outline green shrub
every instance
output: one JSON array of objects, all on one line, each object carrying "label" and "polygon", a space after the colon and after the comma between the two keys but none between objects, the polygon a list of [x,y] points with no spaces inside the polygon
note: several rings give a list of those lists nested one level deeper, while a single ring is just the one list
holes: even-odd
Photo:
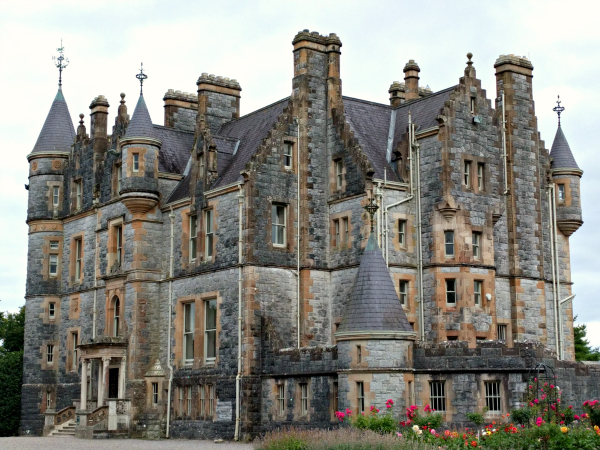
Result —
[{"label": "green shrub", "polygon": [[515,409],[511,410],[510,416],[512,420],[516,423],[520,425],[529,425],[532,415],[532,411],[528,408],[522,408],[520,409]]},{"label": "green shrub", "polygon": [[479,427],[480,426],[485,422],[484,415],[484,413],[471,412],[466,414],[467,419],[469,420]]},{"label": "green shrub", "polygon": [[15,351],[7,352],[0,349],[0,436],[13,436],[18,434],[21,414],[21,393],[23,366],[23,351]]}]

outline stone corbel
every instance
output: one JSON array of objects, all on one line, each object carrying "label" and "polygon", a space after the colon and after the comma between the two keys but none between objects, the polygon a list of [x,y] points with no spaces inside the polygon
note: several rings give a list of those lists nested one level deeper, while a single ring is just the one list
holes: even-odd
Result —
[{"label": "stone corbel", "polygon": [[446,198],[441,202],[435,205],[435,209],[443,215],[448,223],[453,218],[457,211],[461,209],[460,205],[457,205],[454,199],[450,196]]}]

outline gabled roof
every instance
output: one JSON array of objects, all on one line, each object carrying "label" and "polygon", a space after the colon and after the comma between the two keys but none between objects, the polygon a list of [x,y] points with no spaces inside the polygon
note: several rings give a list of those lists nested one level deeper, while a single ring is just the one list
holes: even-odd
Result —
[{"label": "gabled roof", "polygon": [[153,125],[155,135],[162,143],[161,149],[159,153],[159,171],[179,174],[183,174],[191,153],[194,142],[194,133],[180,130],[173,128],[157,125]]},{"label": "gabled roof", "polygon": [[125,136],[126,138],[135,137],[157,138],[151,118],[144,99],[143,95],[140,95],[131,120],[127,128]]},{"label": "gabled roof", "polygon": [[375,171],[374,177],[382,179],[386,178],[391,181],[400,181],[397,175],[387,161],[386,157],[392,108],[387,105],[375,103],[344,96],[343,99],[345,118],[359,144],[369,159]]},{"label": "gabled roof", "polygon": [[35,145],[31,153],[38,152],[69,151],[74,141],[75,131],[68,107],[62,92],[61,88],[59,88]]},{"label": "gabled roof", "polygon": [[231,138],[240,140],[236,154],[233,156],[229,165],[223,172],[218,171],[220,175],[213,188],[230,184],[242,179],[240,172],[245,169],[247,163],[271,130],[286,107],[289,101],[288,97],[233,121],[223,124],[217,133],[215,134],[224,138]]},{"label": "gabled roof", "polygon": [[565,136],[560,126],[559,125],[551,149],[550,156],[553,160],[551,166],[554,169],[566,168],[569,169],[579,169]]},{"label": "gabled roof", "polygon": [[369,331],[402,332],[413,333],[413,330],[407,319],[399,300],[392,280],[377,242],[375,234],[372,232],[362,257],[359,269],[352,292],[351,298],[337,333],[365,332]]}]

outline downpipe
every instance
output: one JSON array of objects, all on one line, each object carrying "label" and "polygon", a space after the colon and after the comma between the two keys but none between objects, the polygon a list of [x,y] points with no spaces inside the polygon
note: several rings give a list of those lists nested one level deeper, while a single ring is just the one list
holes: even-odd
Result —
[{"label": "downpipe", "polygon": [[241,412],[241,390],[242,368],[242,307],[243,285],[243,216],[244,194],[243,188],[240,186],[238,197],[238,219],[239,223],[238,230],[238,313],[238,367],[236,379],[236,419],[234,440],[239,441],[240,420]]},{"label": "downpipe", "polygon": [[173,368],[171,362],[171,332],[172,310],[172,286],[173,272],[174,250],[174,223],[175,217],[172,206],[169,218],[171,223],[170,236],[170,255],[169,278],[169,300],[168,330],[167,353],[167,364],[169,372],[167,407],[166,434],[166,438],[169,439],[170,425],[171,401],[173,374]]}]

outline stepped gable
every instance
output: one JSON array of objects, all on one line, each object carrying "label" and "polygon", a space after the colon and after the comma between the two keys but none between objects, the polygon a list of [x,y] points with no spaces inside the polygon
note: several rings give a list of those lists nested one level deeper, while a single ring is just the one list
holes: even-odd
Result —
[{"label": "stepped gable", "polygon": [[145,102],[143,95],[140,95],[131,120],[127,128],[125,136],[126,138],[141,137],[153,138],[158,139],[155,132],[155,129]]},{"label": "stepped gable", "polygon": [[240,172],[244,170],[247,163],[266,137],[277,121],[278,117],[282,114],[289,102],[289,96],[272,104],[247,115],[226,123],[222,125],[216,135],[227,138],[232,138],[240,140],[236,154],[233,156],[229,165],[223,172],[219,172],[219,176],[213,188],[227,185],[233,183],[242,179]]},{"label": "stepped gable", "polygon": [[40,152],[65,151],[69,151],[74,141],[75,131],[71,117],[61,88],[59,88],[35,145],[31,153]]},{"label": "stepped gable", "polygon": [[386,158],[388,139],[392,108],[390,106],[343,96],[342,99],[344,106],[344,114],[345,118],[360,146],[369,159],[375,171],[374,177],[382,179],[386,178],[391,181],[401,181],[398,177]]},{"label": "stepped gable", "polygon": [[399,300],[392,280],[375,237],[375,233],[371,233],[369,240],[362,257],[359,269],[353,289],[351,298],[337,333],[345,333],[375,331],[415,333],[407,319]]},{"label": "stepped gable", "polygon": [[561,127],[559,125],[551,149],[550,156],[553,160],[551,165],[552,169],[580,169],[577,164]]},{"label": "stepped gable", "polygon": [[393,149],[402,141],[403,135],[408,131],[408,114],[411,113],[413,123],[415,123],[418,131],[424,130],[438,125],[436,118],[441,114],[445,103],[450,97],[456,87],[455,85],[422,98],[413,100],[402,104],[396,108],[396,118],[394,130],[394,138]]},{"label": "stepped gable", "polygon": [[162,143],[161,149],[159,153],[159,171],[167,173],[183,174],[190,156],[194,142],[194,133],[157,125],[153,125],[155,135]]}]

